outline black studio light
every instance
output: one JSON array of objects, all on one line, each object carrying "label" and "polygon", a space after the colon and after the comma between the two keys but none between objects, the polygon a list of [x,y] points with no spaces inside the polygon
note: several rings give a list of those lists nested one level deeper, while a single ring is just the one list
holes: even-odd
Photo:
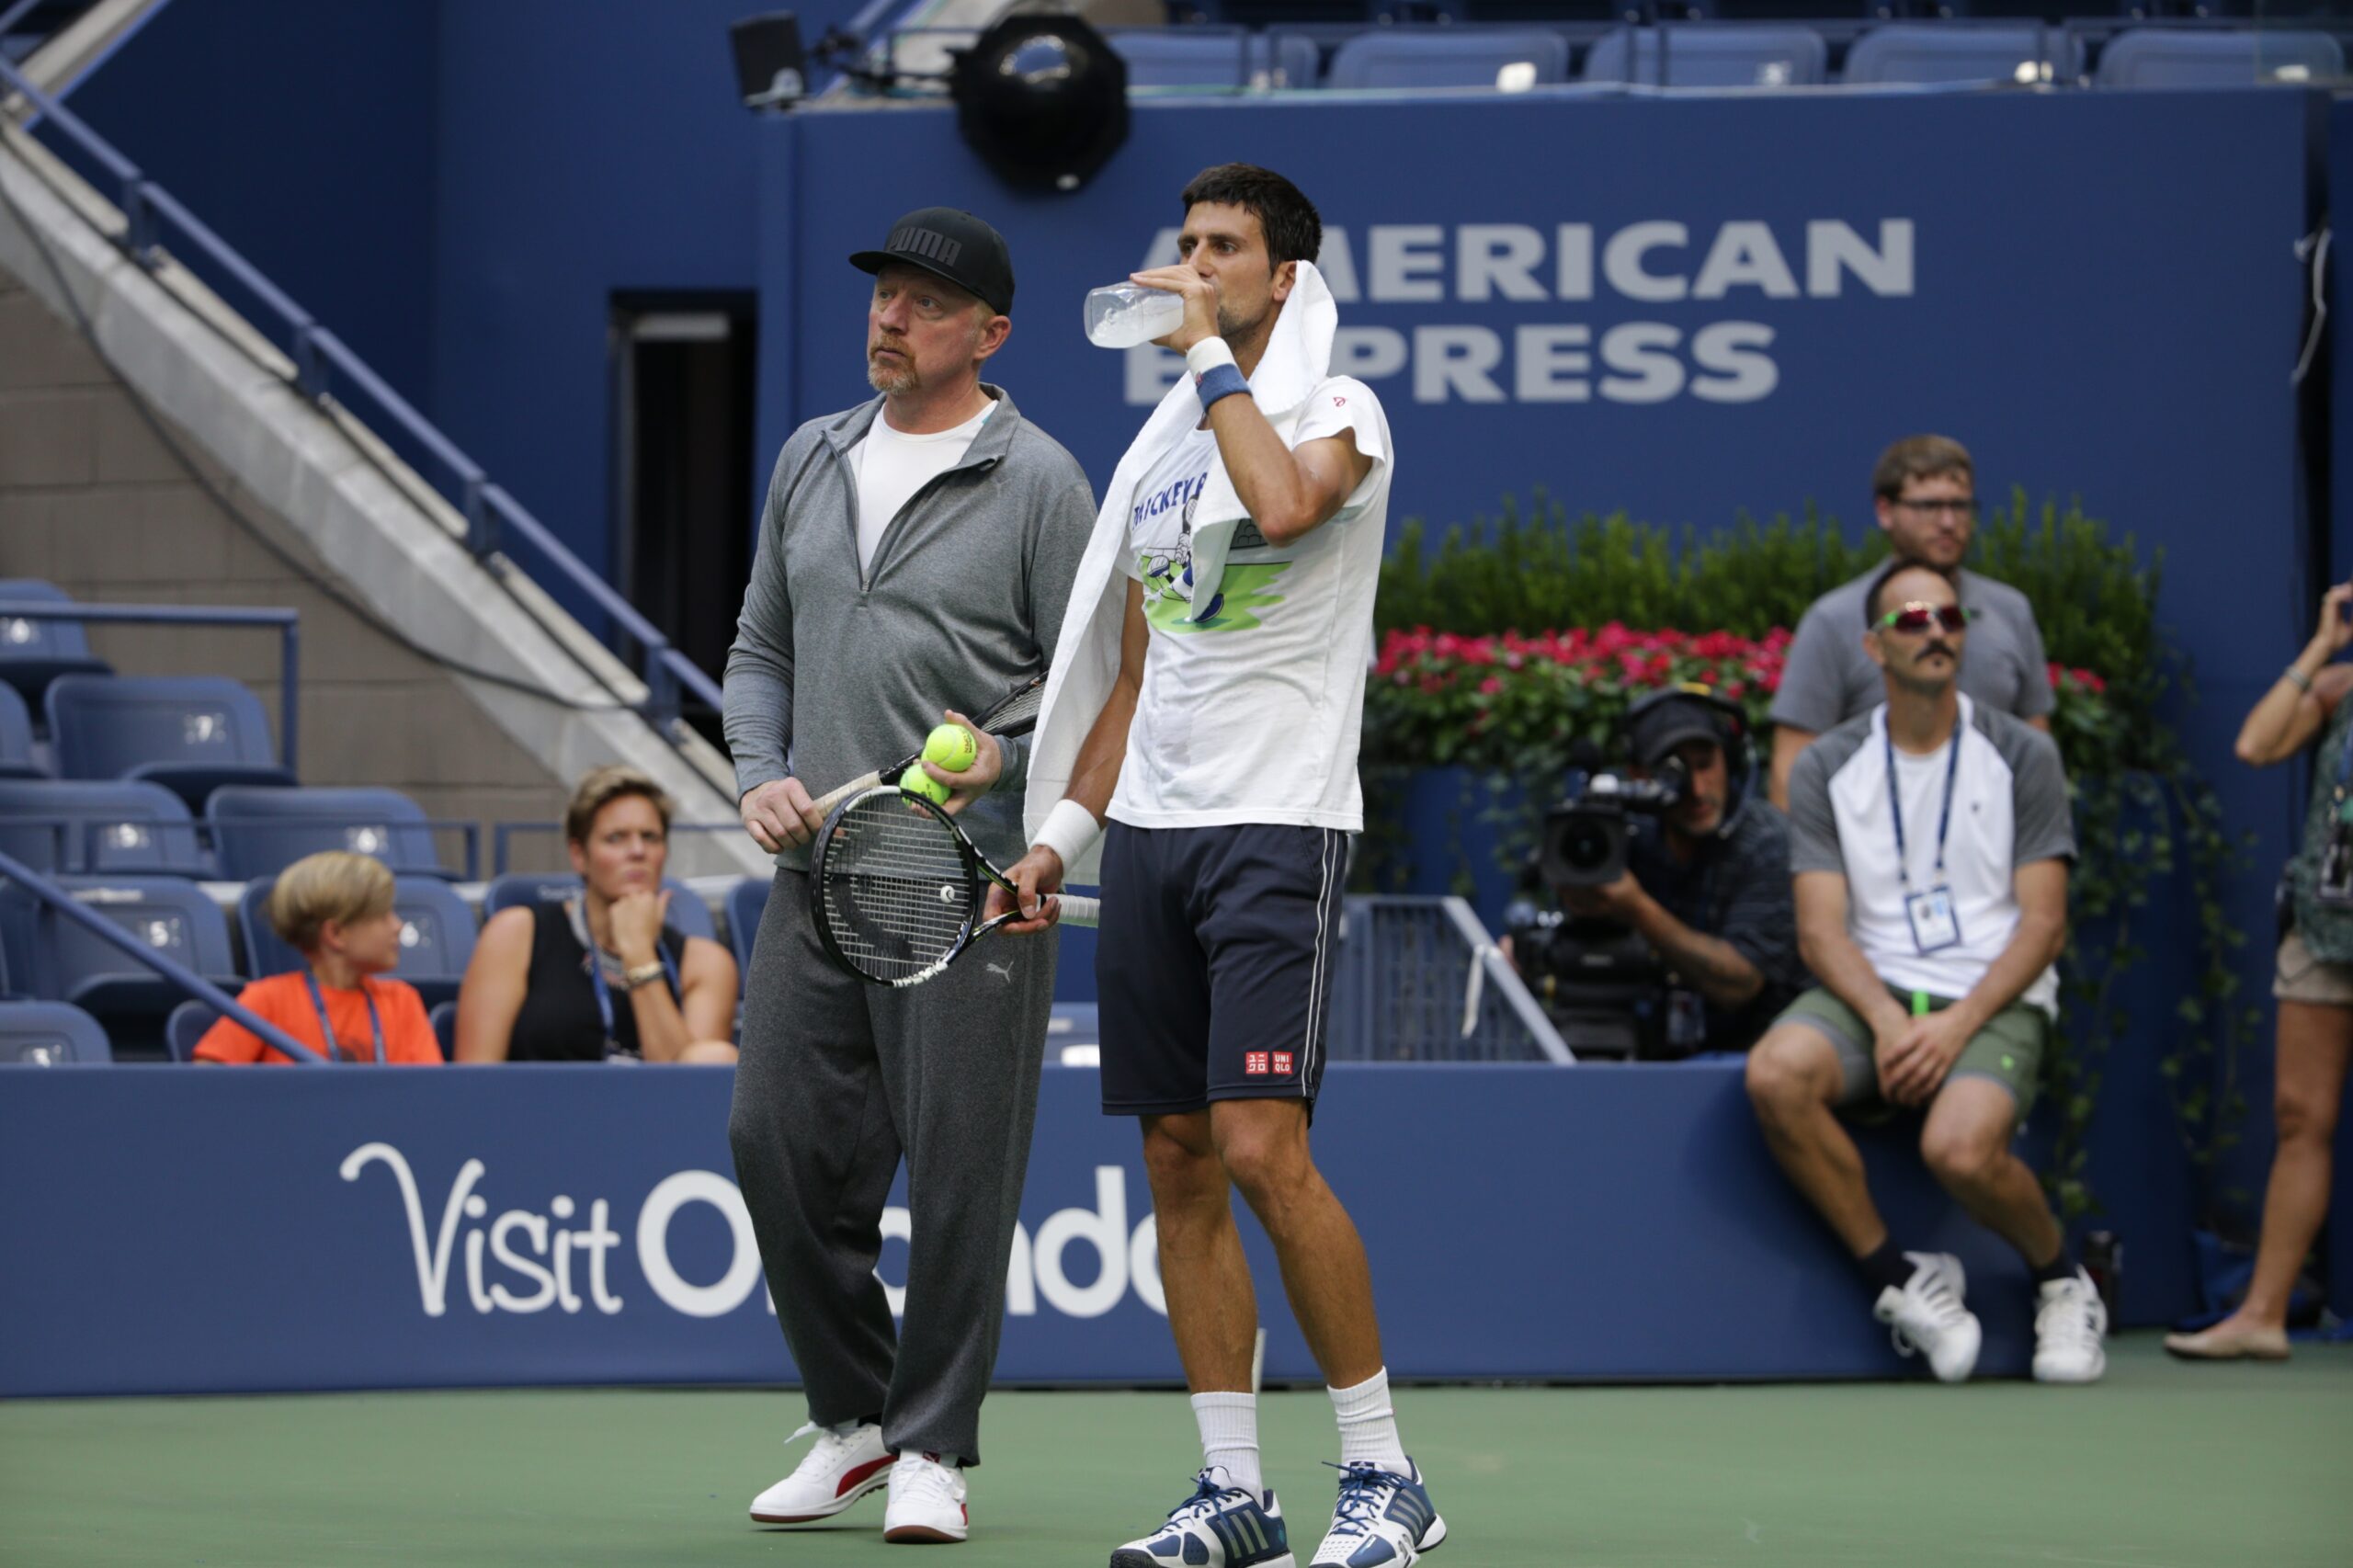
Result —
[{"label": "black studio light", "polygon": [[807,61],[794,13],[779,12],[743,19],[730,26],[730,40],[736,71],[739,95],[746,108],[781,112],[805,95]]},{"label": "black studio light", "polygon": [[983,31],[970,50],[959,54],[950,83],[962,137],[993,171],[1012,185],[1074,191],[1099,169],[1125,141],[1129,129],[1126,65],[1098,31],[1075,15],[1029,15],[1006,17]]}]

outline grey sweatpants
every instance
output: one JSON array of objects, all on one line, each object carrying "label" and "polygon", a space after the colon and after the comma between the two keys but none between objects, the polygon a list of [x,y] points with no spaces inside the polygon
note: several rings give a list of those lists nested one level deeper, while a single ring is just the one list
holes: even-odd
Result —
[{"label": "grey sweatpants", "polygon": [[[729,1142],[783,1331],[803,1381],[811,1419],[825,1426],[880,1415],[887,1446],[979,1461],[978,1415],[998,1349],[1011,1244],[1029,1155],[1053,980],[1055,937],[987,937],[928,983],[903,991],[870,984],[836,966],[824,951],[809,911],[807,874],[779,870],[750,957]],[[903,1328],[896,1329],[875,1267],[881,1246],[881,1216],[903,1155],[908,1166],[911,1229]]]}]

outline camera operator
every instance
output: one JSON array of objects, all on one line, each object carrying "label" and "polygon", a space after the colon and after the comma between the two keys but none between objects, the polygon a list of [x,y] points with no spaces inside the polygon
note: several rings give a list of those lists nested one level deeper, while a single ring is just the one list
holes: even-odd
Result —
[{"label": "camera operator", "polygon": [[[1580,801],[1554,813],[1540,862],[1566,915],[1525,922],[1506,953],[1527,971],[1542,966],[1529,950],[1532,926],[1540,926],[1552,946],[1564,934],[1596,928],[1632,933],[1648,950],[1665,991],[1662,1038],[1636,1048],[1638,1054],[1688,1055],[1697,1051],[1745,1051],[1806,981],[1797,951],[1786,822],[1757,789],[1745,722],[1737,706],[1696,685],[1652,693],[1630,709],[1625,726],[1637,784],[1631,789],[1597,778]],[[1606,852],[1574,820],[1613,796],[1626,800],[1622,847]],[[1547,987],[1548,999],[1558,999],[1563,986]]]}]

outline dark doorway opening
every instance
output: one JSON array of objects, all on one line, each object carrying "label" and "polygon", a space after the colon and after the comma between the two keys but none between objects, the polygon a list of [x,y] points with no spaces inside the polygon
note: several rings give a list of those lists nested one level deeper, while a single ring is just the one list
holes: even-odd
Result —
[{"label": "dark doorway opening", "polygon": [[[617,294],[609,335],[614,397],[613,578],[621,593],[688,658],[715,679],[721,678],[749,571],[753,547],[753,449],[756,390],[756,317],[753,296],[734,293]],[[688,700],[686,717],[717,744],[719,716]]]}]

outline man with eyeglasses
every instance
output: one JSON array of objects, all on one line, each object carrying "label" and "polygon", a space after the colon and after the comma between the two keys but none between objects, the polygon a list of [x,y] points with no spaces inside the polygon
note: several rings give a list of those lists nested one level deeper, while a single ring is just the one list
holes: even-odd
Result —
[{"label": "man with eyeglasses", "polygon": [[[1961,442],[1924,434],[1897,440],[1881,454],[1874,472],[1875,513],[1896,561],[1917,561],[1954,573],[1961,602],[1973,612],[1970,654],[1961,676],[1961,688],[1983,706],[2012,714],[2046,732],[2054,700],[2042,642],[2030,602],[2012,586],[1959,569],[1972,541],[1977,513],[1972,457]],[[1801,619],[1769,715],[1774,726],[1769,798],[1786,811],[1789,778],[1796,759],[1817,736],[1869,710],[1881,700],[1881,673],[1866,655],[1852,629],[1876,569],[1821,597]]]},{"label": "man with eyeglasses", "polygon": [[1845,1116],[1881,1120],[1910,1109],[1925,1113],[1918,1148],[1936,1179],[2026,1258],[2037,1290],[2035,1379],[2046,1382],[2088,1383],[2104,1372],[2105,1311],[2092,1281],[2073,1258],[2035,1174],[2010,1150],[2013,1133],[2031,1105],[2058,999],[2055,960],[2066,939],[2066,884],[2075,845],[2064,777],[2051,738],[1961,691],[1957,677],[1977,623],[1961,603],[1952,569],[1896,562],[1868,585],[1859,643],[1881,676],[1882,705],[1826,733],[1799,757],[1790,778],[1790,831],[1800,950],[1819,983],[1785,1009],[1748,1057],[1746,1088],[1776,1160],[1850,1251],[1900,1351],[1924,1353],[1938,1381],[1960,1383],[1974,1369],[1982,1337],[1959,1261],[1949,1254],[1905,1250],[1875,1210]]}]

